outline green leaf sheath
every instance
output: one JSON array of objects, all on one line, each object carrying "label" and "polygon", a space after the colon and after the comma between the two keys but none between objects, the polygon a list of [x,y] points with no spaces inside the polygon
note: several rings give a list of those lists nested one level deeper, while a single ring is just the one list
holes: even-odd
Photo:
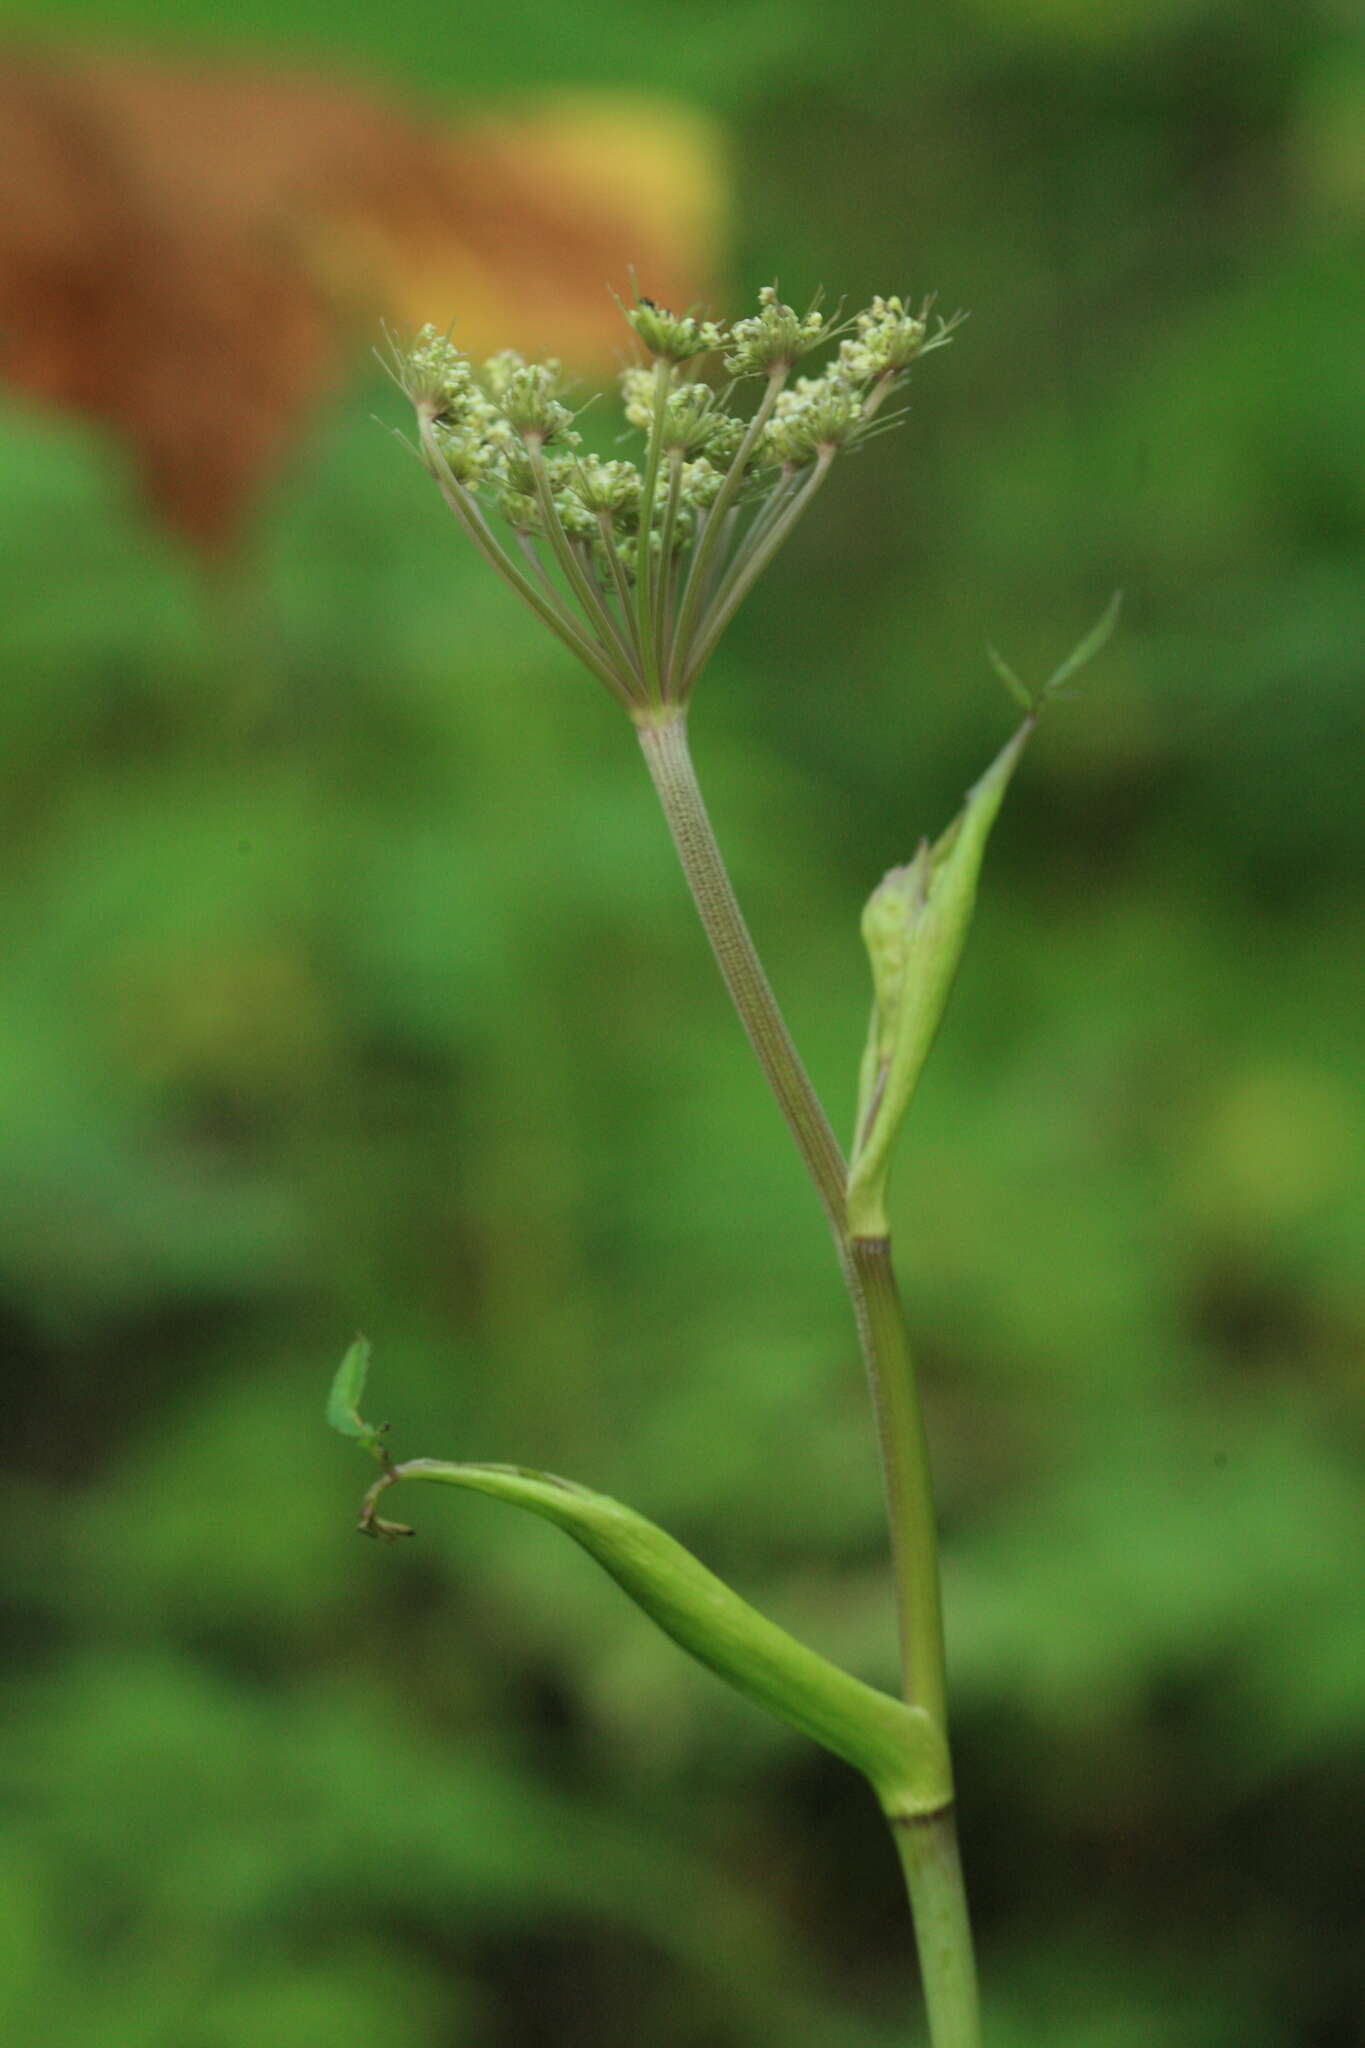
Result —
[{"label": "green leaf sheath", "polygon": [[367,1518],[382,1490],[395,1483],[418,1479],[477,1492],[523,1507],[558,1526],[602,1565],[643,1611],[682,1648],[750,1699],[863,1772],[892,1820],[937,1812],[952,1799],[947,1746],[928,1715],[849,1675],[764,1617],[665,1532],[625,1506],[558,1477],[517,1467],[416,1460],[393,1465],[368,1498]]},{"label": "green leaf sheath", "polygon": [[864,908],[863,929],[873,972],[874,1000],[869,1036],[861,1067],[857,1123],[848,1186],[848,1228],[854,1237],[881,1238],[888,1230],[885,1197],[893,1145],[944,1013],[970,927],[986,844],[1015,767],[1045,705],[1105,647],[1117,620],[1122,596],[1117,592],[1101,617],[1041,687],[1032,692],[992,647],[987,652],[1002,683],[1029,715],[969,793],[956,819],[933,845],[923,841],[911,861],[889,872]]},{"label": "green leaf sheath", "polygon": [[1031,714],[969,793],[962,811],[932,848],[925,843],[910,863],[889,873],[867,904],[862,925],[874,973],[874,1005],[860,1079],[857,1131],[848,1184],[848,1225],[854,1237],[881,1238],[888,1232],[885,1196],[893,1144],[939,1027],[958,968],[974,909],[977,884],[988,837],[1015,767],[1036,720]]}]

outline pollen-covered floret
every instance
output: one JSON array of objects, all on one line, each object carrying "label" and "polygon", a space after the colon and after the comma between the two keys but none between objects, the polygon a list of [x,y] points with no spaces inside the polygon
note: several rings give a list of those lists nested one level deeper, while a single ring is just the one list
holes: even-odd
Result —
[{"label": "pollen-covered floret", "polygon": [[775,287],[766,286],[759,292],[759,312],[754,316],[733,323],[730,332],[730,351],[723,360],[726,370],[734,374],[765,373],[791,365],[832,336],[833,323],[814,306],[802,316],[780,300]]},{"label": "pollen-covered floret", "polygon": [[633,307],[625,309],[625,317],[652,357],[677,364],[721,347],[725,339],[724,330],[711,320],[701,321],[691,315],[677,315],[647,297],[641,297]]}]

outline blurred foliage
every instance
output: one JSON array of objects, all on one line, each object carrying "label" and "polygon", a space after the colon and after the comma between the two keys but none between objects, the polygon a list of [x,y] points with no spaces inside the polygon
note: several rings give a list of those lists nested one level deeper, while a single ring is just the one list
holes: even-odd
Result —
[{"label": "blurred foliage", "polygon": [[[820,1222],[714,980],[623,723],[464,554],[419,473],[373,425],[377,387],[330,413],[238,569],[209,581],[139,518],[125,462],[97,434],[10,406],[0,420],[0,576],[9,681],[0,699],[0,1316],[7,1357],[0,2022],[12,2039],[123,2048],[524,2048],[638,2040],[663,2048],[903,2043],[911,1973],[895,1859],[862,1787],[689,1667],[554,1533],[477,1502],[422,1500],[418,1541],[395,1555],[349,1534],[364,1472],[321,1423],[327,1378],[357,1326],[377,1340],[397,1449],[558,1468],[655,1516],[784,1623],[873,1679],[893,1671],[879,1494],[855,1352]],[[644,34],[637,9],[546,0],[472,14],[293,3],[234,10],[236,33],[478,99],[538,84],[670,86],[729,118],[738,165],[739,287],[937,288],[973,319],[918,381],[908,426],[848,464],[734,629],[693,719],[718,825],[809,1064],[847,1127],[867,1006],[856,911],[882,870],[943,824],[1009,723],[981,643],[1042,674],[1124,583],[1126,620],[1083,696],[1041,734],[997,830],[963,978],[907,1133],[895,1204],[942,1496],[964,1837],[999,2048],[1351,2048],[1364,2024],[1357,1898],[1365,1810],[1361,1451],[1361,731],[1365,58],[1344,7],[1011,0],[864,12],[856,35],[817,0],[688,9],[678,36]],[[95,0],[61,10],[68,26],[151,30],[163,9]]]}]

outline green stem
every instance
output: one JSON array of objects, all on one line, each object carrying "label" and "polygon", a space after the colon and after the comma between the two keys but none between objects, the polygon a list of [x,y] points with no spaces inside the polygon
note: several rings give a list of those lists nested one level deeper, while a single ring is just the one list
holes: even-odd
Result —
[{"label": "green stem", "polygon": [[[847,1168],[818,1096],[807,1076],[758,957],[720,854],[690,758],[684,713],[679,710],[658,721],[636,715],[640,743],[689,886],[730,996],[790,1129],[832,1228],[864,1355],[876,1420],[890,1526],[905,1700],[925,1711],[946,1742],[946,1695],[937,1548],[926,1441],[906,1326],[886,1238],[855,1238],[849,1232],[846,1213]],[[926,1821],[892,1820],[907,1877],[934,2048],[981,2048],[975,1970],[952,1813],[950,1806]]]},{"label": "green stem", "polygon": [[684,696],[691,691],[725,628],[752,586],[787,539],[794,526],[804,514],[828,474],[836,451],[822,449],[812,469],[805,475],[792,496],[784,499],[783,506],[756,546],[725,575],[702,618],[687,653],[686,669],[682,688]]},{"label": "green stem", "polygon": [[483,559],[574,654],[628,707],[633,700],[599,647],[562,606],[552,591],[547,597],[510,558],[494,536],[475,501],[454,476],[427,425],[422,426],[422,446],[444,500]]},{"label": "green stem", "polygon": [[674,449],[669,453],[669,478],[660,534],[660,555],[657,584],[654,594],[654,672],[662,681],[667,672],[671,627],[669,595],[672,581],[673,546],[678,507],[680,502],[683,459],[681,451]]},{"label": "green stem", "polygon": [[[614,651],[623,666],[623,677],[629,677],[631,670],[631,652],[620,629],[588,574],[576,558],[555,506],[541,445],[528,437],[526,445],[546,537],[570,588],[596,632],[604,656],[610,661]],[[622,694],[632,694],[622,680]]]},{"label": "green stem", "polygon": [[641,746],[686,878],[725,984],[816,1188],[836,1238],[843,1236],[847,1169],[836,1138],[798,1054],[760,962],[725,868],[691,761],[684,713],[674,710],[659,720],[636,724]]},{"label": "green stem", "polygon": [[598,528],[616,593],[624,630],[628,636],[633,656],[633,666],[643,681],[644,672],[632,593],[616,545],[616,538],[610,513],[603,512],[598,515]]},{"label": "green stem", "polygon": [[981,2048],[982,2032],[971,1929],[962,1875],[953,1806],[949,1805],[935,1814],[898,1818],[892,1825],[909,1895],[933,2048]]},{"label": "green stem", "polygon": [[672,382],[672,369],[667,361],[660,359],[655,364],[653,415],[648,439],[639,510],[636,586],[638,639],[645,667],[645,681],[650,698],[657,703],[661,694],[661,682],[655,650],[654,615],[656,596],[652,539],[653,511],[662,451],[663,418]]},{"label": "green stem", "polygon": [[757,446],[788,375],[787,368],[779,366],[769,374],[765,390],[731,463],[691,561],[674,633],[670,686],[677,697],[680,674],[690,663],[691,639],[701,605],[711,589],[709,578],[715,551],[734,529],[725,522],[744,483],[748,462]]},{"label": "green stem", "polygon": [[723,586],[727,586],[734,576],[741,573],[757,547],[783,511],[804,477],[804,471],[793,467],[783,469],[721,575],[717,579],[708,596],[713,596]]},{"label": "green stem", "polygon": [[847,1242],[853,1277],[850,1290],[863,1330],[868,1369],[874,1383],[874,1400],[888,1500],[906,1700],[925,1709],[941,1730],[947,1727],[945,1666],[937,1537],[927,1443],[904,1310],[894,1274],[889,1239],[854,1237]]}]

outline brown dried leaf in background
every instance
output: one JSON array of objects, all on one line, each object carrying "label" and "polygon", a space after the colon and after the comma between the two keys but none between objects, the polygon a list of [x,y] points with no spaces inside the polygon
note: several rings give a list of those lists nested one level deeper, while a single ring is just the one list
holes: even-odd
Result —
[{"label": "brown dried leaf in background", "polygon": [[365,90],[324,77],[240,64],[197,64],[69,52],[11,54],[0,67],[0,379],[13,390],[102,421],[126,442],[152,510],[206,555],[227,554],[320,397],[339,380],[348,349],[383,316],[398,325],[452,321],[472,354],[505,345],[552,350],[577,369],[612,360],[623,334],[606,289],[634,265],[649,290],[680,303],[705,295],[720,232],[720,149],[704,117],[632,98],[567,99],[447,130]]}]

